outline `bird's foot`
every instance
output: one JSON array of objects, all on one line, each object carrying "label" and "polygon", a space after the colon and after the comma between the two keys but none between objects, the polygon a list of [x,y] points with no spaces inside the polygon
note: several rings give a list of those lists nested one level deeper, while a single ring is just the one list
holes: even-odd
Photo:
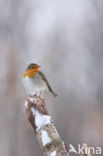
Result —
[{"label": "bird's foot", "polygon": [[37,93],[33,95],[29,95],[29,97],[33,98],[37,97]]},{"label": "bird's foot", "polygon": [[41,90],[38,97],[41,101],[42,98],[41,97],[42,92]]}]

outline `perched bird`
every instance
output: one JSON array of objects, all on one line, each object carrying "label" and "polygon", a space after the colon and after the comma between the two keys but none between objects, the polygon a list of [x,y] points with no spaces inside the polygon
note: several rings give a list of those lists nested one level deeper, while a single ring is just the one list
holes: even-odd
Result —
[{"label": "perched bird", "polygon": [[26,89],[29,95],[33,96],[37,95],[35,96],[40,96],[42,91],[45,90],[50,91],[55,98],[57,95],[52,89],[51,86],[50,86],[48,81],[43,73],[39,70],[40,66],[34,63],[30,63],[32,64],[29,64],[27,68],[25,73],[23,75],[23,82],[24,86]]}]

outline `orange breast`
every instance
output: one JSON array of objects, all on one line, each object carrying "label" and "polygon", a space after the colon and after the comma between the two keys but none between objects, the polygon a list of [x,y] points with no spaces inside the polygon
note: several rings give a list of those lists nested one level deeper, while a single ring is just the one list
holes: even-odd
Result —
[{"label": "orange breast", "polygon": [[35,77],[35,76],[38,71],[38,69],[29,69],[23,74],[23,77],[29,76],[27,77],[31,78]]}]

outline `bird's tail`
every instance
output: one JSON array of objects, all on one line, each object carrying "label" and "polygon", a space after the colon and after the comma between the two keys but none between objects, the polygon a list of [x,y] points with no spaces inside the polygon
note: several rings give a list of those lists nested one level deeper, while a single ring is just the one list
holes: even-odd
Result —
[{"label": "bird's tail", "polygon": [[51,92],[54,97],[59,96],[53,91],[51,91]]},{"label": "bird's tail", "polygon": [[54,97],[58,96],[57,95],[52,89],[50,85],[49,84],[48,82],[47,84],[48,88],[50,92],[51,92]]}]

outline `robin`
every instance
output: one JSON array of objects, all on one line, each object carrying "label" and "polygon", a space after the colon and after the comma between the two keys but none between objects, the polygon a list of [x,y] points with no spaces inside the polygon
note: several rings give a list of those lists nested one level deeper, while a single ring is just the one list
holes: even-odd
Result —
[{"label": "robin", "polygon": [[24,86],[31,97],[32,96],[40,96],[42,91],[45,90],[50,91],[51,94],[55,97],[58,95],[54,92],[49,84],[49,83],[44,74],[39,70],[40,66],[34,63],[30,63],[32,64],[29,64],[27,68],[25,73],[23,75],[23,82]]}]

